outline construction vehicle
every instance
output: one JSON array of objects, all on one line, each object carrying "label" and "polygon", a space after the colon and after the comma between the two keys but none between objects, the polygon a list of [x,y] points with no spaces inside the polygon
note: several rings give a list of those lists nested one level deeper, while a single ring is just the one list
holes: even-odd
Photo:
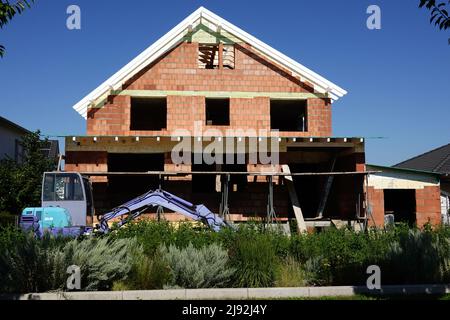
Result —
[{"label": "construction vehicle", "polygon": [[148,192],[125,203],[98,217],[98,223],[95,227],[86,225],[88,220],[92,224],[94,213],[92,186],[88,178],[77,172],[59,172],[44,172],[41,197],[42,203],[41,207],[25,208],[20,216],[19,225],[24,231],[33,231],[36,235],[41,236],[47,232],[51,234],[75,237],[97,233],[108,233],[110,229],[109,223],[120,218],[116,225],[119,227],[138,217],[152,207],[165,208],[181,214],[194,220],[203,222],[216,232],[229,224],[201,204],[195,205],[168,192],[160,189]]}]

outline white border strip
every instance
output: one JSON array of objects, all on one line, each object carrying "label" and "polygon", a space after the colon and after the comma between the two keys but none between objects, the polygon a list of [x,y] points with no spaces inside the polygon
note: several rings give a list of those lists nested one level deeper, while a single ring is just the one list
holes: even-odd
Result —
[{"label": "white border strip", "polygon": [[195,289],[157,290],[127,291],[75,292],[37,293],[23,294],[0,294],[0,300],[212,300],[216,299],[220,300],[231,299],[241,300],[246,299],[309,298],[351,296],[358,294],[389,295],[420,295],[443,294],[450,294],[450,284],[446,285],[400,285],[384,286],[379,290],[370,290],[364,286],[347,286],[313,287],[277,288],[251,288]]}]

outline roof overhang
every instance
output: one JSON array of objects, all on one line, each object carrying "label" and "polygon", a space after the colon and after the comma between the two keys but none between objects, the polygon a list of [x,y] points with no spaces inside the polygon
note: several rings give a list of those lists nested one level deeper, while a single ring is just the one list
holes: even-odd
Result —
[{"label": "roof overhang", "polygon": [[30,133],[30,131],[15,123],[5,118],[0,116],[0,125],[8,126],[8,127],[13,129],[21,133],[22,134],[26,134]]},{"label": "roof overhang", "polygon": [[314,86],[314,90],[320,93],[325,93],[334,101],[348,93],[345,90],[285,55],[251,35],[203,7],[200,7],[126,65],[81,100],[72,107],[86,119],[88,107],[99,99],[107,95],[113,90],[120,90],[123,84],[132,77],[159,57],[173,48],[184,40],[184,36],[199,24],[207,24],[209,28],[214,28],[217,30],[223,30],[235,36],[244,42],[250,44],[252,48],[261,53],[274,62],[290,70],[294,76],[298,76],[303,81],[308,81]]},{"label": "roof overhang", "polygon": [[366,164],[366,168],[370,168],[372,170],[378,170],[382,172],[404,172],[412,174],[422,175],[426,175],[431,176],[436,178],[440,177],[440,174],[435,172],[419,170],[404,168],[393,167],[371,164]]}]

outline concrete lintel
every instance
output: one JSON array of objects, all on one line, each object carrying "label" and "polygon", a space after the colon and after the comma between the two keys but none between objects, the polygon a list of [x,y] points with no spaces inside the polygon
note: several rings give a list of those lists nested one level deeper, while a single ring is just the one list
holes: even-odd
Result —
[{"label": "concrete lintel", "polygon": [[124,95],[134,97],[156,97],[179,96],[202,96],[214,98],[244,98],[265,97],[283,99],[299,99],[322,98],[327,98],[327,94],[317,93],[291,92],[256,92],[234,91],[198,91],[176,90],[118,90],[113,93],[117,95]]}]

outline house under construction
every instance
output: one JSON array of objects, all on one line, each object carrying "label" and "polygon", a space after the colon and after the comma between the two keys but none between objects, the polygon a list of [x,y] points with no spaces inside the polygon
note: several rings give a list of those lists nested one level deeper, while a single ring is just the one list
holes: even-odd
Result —
[{"label": "house under construction", "polygon": [[[296,218],[300,229],[344,223],[358,224],[384,224],[383,217],[373,217],[383,204],[371,201],[376,189],[368,187],[370,172],[366,171],[364,139],[357,137],[332,137],[332,103],[345,95],[346,91],[208,10],[201,7],[189,16],[75,105],[74,109],[87,120],[87,135],[66,137],[65,170],[81,172],[90,176],[93,184],[96,213],[104,212],[150,189],[163,188],[193,203],[203,203],[212,211],[223,215],[226,219],[236,222],[265,218],[283,223]],[[262,147],[268,149],[267,156],[277,161],[268,162],[255,155]],[[169,220],[181,220],[185,217],[165,211],[164,217]],[[174,151],[184,145],[181,162],[174,160]],[[212,163],[203,157],[207,151],[220,161]],[[421,215],[421,222],[435,213],[429,212],[413,212]],[[376,167],[372,172],[375,176],[381,169]],[[212,142],[215,148],[211,153]]]}]

